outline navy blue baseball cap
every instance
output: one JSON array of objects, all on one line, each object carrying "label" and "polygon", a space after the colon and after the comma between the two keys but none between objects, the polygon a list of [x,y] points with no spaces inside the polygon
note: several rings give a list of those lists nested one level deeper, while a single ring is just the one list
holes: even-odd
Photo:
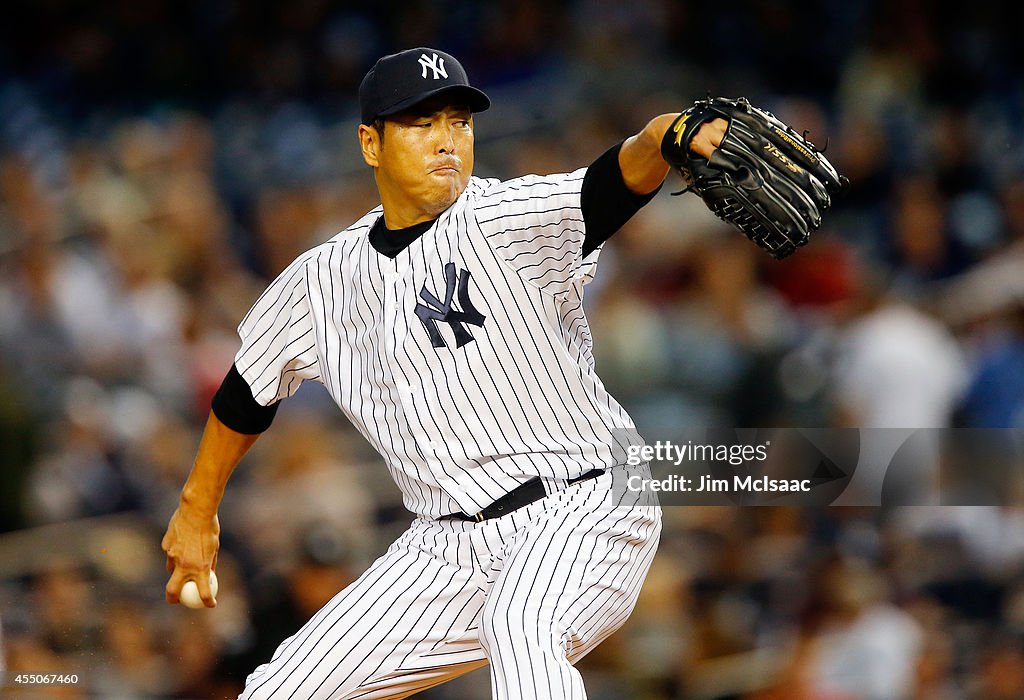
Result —
[{"label": "navy blue baseball cap", "polygon": [[359,99],[362,123],[369,125],[377,118],[392,115],[408,109],[425,100],[442,94],[452,99],[453,104],[465,104],[474,113],[486,110],[490,105],[490,100],[484,92],[470,85],[466,72],[460,63],[451,55],[439,50],[421,47],[407,50],[380,58],[365,76],[359,88]]}]

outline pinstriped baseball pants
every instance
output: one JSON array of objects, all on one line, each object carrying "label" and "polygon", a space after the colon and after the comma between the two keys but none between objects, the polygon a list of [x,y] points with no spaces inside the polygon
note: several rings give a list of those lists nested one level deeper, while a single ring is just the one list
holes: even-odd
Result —
[{"label": "pinstriped baseball pants", "polygon": [[662,516],[657,505],[626,504],[631,494],[613,501],[609,473],[568,487],[502,517],[482,522],[419,519],[357,580],[340,592],[302,628],[278,647],[271,661],[258,667],[249,677],[240,699],[293,698],[328,700],[375,700],[404,698],[489,663],[495,700],[585,700],[583,680],[573,664],[623,624],[632,610],[658,544]]}]

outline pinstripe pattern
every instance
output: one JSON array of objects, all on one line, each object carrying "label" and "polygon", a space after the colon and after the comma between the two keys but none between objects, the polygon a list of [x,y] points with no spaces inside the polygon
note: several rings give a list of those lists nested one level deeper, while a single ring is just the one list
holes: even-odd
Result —
[{"label": "pinstripe pattern", "polygon": [[[582,258],[585,228],[579,197],[586,170],[572,173],[507,181],[472,179],[466,191],[427,231],[392,259],[373,249],[368,235],[381,213],[378,207],[331,240],[303,254],[272,283],[238,327],[243,343],[234,364],[264,406],[288,396],[306,379],[321,381],[345,414],[383,457],[409,509],[418,515],[410,529],[362,576],[334,599],[249,677],[243,698],[402,698],[490,662],[494,698],[585,699],[581,676],[571,665],[627,620],[657,545],[661,522],[658,506],[611,503],[611,473],[569,486],[568,481],[592,469],[616,467],[612,430],[635,433],[634,424],[597,378],[582,298],[584,285],[591,279],[599,251]],[[475,513],[534,476],[543,479],[548,496],[501,518],[475,523],[437,518],[456,511]]]},{"label": "pinstripe pattern", "polygon": [[[630,418],[604,388],[595,371],[589,327],[582,311],[583,285],[591,278],[598,251],[581,260],[584,226],[579,197],[585,169],[568,174],[526,177],[504,182],[473,178],[465,193],[425,234],[391,260],[370,246],[367,233],[381,213],[376,209],[334,238],[297,258],[260,298],[238,328],[243,341],[235,365],[264,406],[292,394],[304,379],[321,381],[347,416],[384,458],[411,512],[433,518],[456,511],[474,513],[533,476],[567,480],[592,469],[612,467],[611,430],[633,428]],[[437,325],[447,346],[435,349],[415,312],[423,288],[441,300],[445,295],[444,265],[449,262],[469,274],[469,298],[486,319],[481,327],[467,326],[474,341],[457,348],[450,328],[443,321]]]},{"label": "pinstripe pattern", "polygon": [[657,546],[661,513],[653,506],[611,505],[609,495],[610,475],[569,487],[504,517],[479,523],[419,518],[364,575],[338,595],[276,652],[273,660],[251,673],[242,699],[289,698],[328,700],[403,698],[490,662],[495,699],[583,700],[586,696],[580,675],[571,665],[623,624],[632,609]]}]

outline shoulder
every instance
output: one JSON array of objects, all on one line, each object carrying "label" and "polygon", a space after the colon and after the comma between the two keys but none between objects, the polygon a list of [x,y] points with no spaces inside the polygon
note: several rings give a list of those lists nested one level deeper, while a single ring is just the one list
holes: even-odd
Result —
[{"label": "shoulder", "polygon": [[500,200],[511,200],[549,196],[553,195],[579,193],[587,168],[581,168],[571,172],[543,175],[529,174],[507,180],[471,178],[469,190],[471,195],[479,199]]},{"label": "shoulder", "polygon": [[471,199],[489,194],[496,187],[502,184],[501,180],[497,178],[480,178],[472,175],[466,190],[466,195]]}]

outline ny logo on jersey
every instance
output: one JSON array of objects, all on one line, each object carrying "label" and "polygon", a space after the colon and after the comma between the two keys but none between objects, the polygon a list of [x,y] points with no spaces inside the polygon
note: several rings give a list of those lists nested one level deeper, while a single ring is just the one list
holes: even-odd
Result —
[{"label": "ny logo on jersey", "polygon": [[[471,273],[463,268],[457,277],[455,264],[449,261],[444,268],[444,275],[446,283],[445,299],[443,303],[424,286],[419,295],[427,304],[417,303],[415,313],[423,324],[434,348],[448,347],[437,327],[437,321],[448,323],[454,333],[457,348],[475,340],[465,326],[466,322],[481,328],[486,317],[475,308],[469,297],[468,287]],[[458,282],[458,301],[463,311],[455,310],[451,307]]]},{"label": "ny logo on jersey", "polygon": [[433,72],[432,78],[435,80],[442,78],[448,78],[447,72],[444,66],[444,59],[439,57],[437,53],[433,53],[429,59],[425,53],[419,57],[418,61],[422,68],[422,72],[421,77],[426,79],[428,69]]}]

